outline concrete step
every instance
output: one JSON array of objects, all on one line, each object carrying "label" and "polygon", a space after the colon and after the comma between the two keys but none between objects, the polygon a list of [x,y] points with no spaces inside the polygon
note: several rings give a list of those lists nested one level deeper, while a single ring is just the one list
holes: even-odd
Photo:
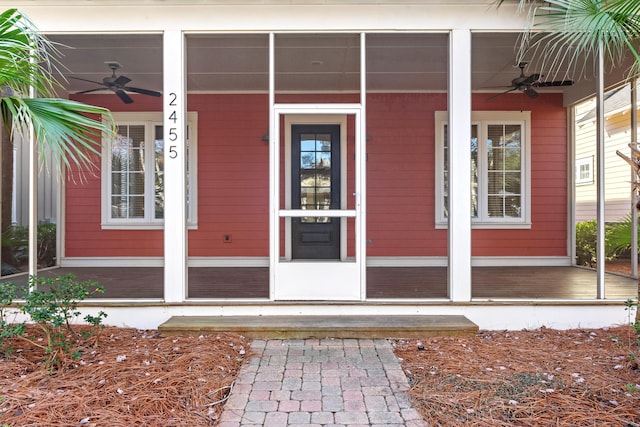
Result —
[{"label": "concrete step", "polygon": [[418,338],[432,336],[468,336],[478,333],[478,326],[462,315],[393,315],[377,316],[359,315],[337,316],[309,315],[269,315],[267,316],[173,316],[158,327],[161,334],[167,336],[199,333],[234,332],[250,338],[271,339],[298,339],[331,337],[336,338]]}]

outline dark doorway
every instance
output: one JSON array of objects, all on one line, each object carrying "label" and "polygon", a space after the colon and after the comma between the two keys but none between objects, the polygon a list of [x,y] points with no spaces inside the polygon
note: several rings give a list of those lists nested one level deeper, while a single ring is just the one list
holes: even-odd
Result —
[{"label": "dark doorway", "polygon": [[[292,209],[319,210],[340,209],[340,125],[292,125]],[[324,217],[301,217],[292,219],[292,259],[340,259],[340,218]]]}]

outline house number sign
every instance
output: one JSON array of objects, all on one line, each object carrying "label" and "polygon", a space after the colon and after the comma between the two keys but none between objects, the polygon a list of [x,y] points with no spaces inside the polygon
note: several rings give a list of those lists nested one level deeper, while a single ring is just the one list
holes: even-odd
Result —
[{"label": "house number sign", "polygon": [[[174,126],[176,124],[178,119],[177,112],[177,93],[171,92],[169,96],[168,120],[173,122]],[[177,145],[171,145],[171,141],[172,142],[178,141],[178,131],[177,127],[170,127],[169,130],[169,158],[174,159],[178,157]]]}]

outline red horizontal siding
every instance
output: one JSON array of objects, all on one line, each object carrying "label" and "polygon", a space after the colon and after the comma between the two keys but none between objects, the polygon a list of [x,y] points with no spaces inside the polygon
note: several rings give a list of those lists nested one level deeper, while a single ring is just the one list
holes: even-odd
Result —
[{"label": "red horizontal siding", "polygon": [[[189,256],[268,256],[269,222],[268,204],[269,162],[269,147],[261,138],[269,129],[268,120],[267,95],[189,95],[189,110],[198,111],[198,229],[189,232]],[[232,243],[224,242],[223,237],[226,233],[232,236]]]},{"label": "red horizontal siding", "polygon": [[[268,130],[267,96],[259,94],[240,95],[189,95],[188,111],[198,111],[198,229],[189,231],[189,256],[268,256],[269,223],[268,218],[268,145],[260,139]],[[369,256],[445,256],[447,252],[447,230],[435,229],[435,134],[434,111],[447,109],[447,94],[368,94],[367,99],[367,248]],[[531,195],[532,228],[524,230],[473,230],[472,248],[474,256],[566,256],[567,177],[566,158],[567,150],[566,115],[560,94],[545,94],[534,101],[515,93],[488,102],[486,94],[475,94],[472,107],[476,110],[530,110],[532,114],[531,143]],[[68,182],[66,193],[66,256],[163,256],[163,230],[102,230],[100,226],[100,177],[89,177],[83,182]],[[84,95],[82,100],[119,111],[161,111],[161,99],[136,96],[134,104],[124,105],[112,95]],[[357,94],[337,95],[278,95],[278,102],[358,102]],[[354,124],[351,116],[348,125],[348,157],[347,195],[354,192],[353,144]],[[349,220],[348,255],[354,255],[353,220]],[[225,234],[232,235],[232,243],[222,241]],[[354,208],[353,197],[348,197],[348,208]]]}]

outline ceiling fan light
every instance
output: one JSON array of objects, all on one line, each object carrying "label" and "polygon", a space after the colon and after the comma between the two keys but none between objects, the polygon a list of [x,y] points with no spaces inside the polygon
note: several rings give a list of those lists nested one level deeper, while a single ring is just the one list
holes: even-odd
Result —
[{"label": "ceiling fan light", "polygon": [[523,92],[530,98],[533,99],[537,98],[539,95],[539,93],[532,88],[530,87],[526,87]]}]

